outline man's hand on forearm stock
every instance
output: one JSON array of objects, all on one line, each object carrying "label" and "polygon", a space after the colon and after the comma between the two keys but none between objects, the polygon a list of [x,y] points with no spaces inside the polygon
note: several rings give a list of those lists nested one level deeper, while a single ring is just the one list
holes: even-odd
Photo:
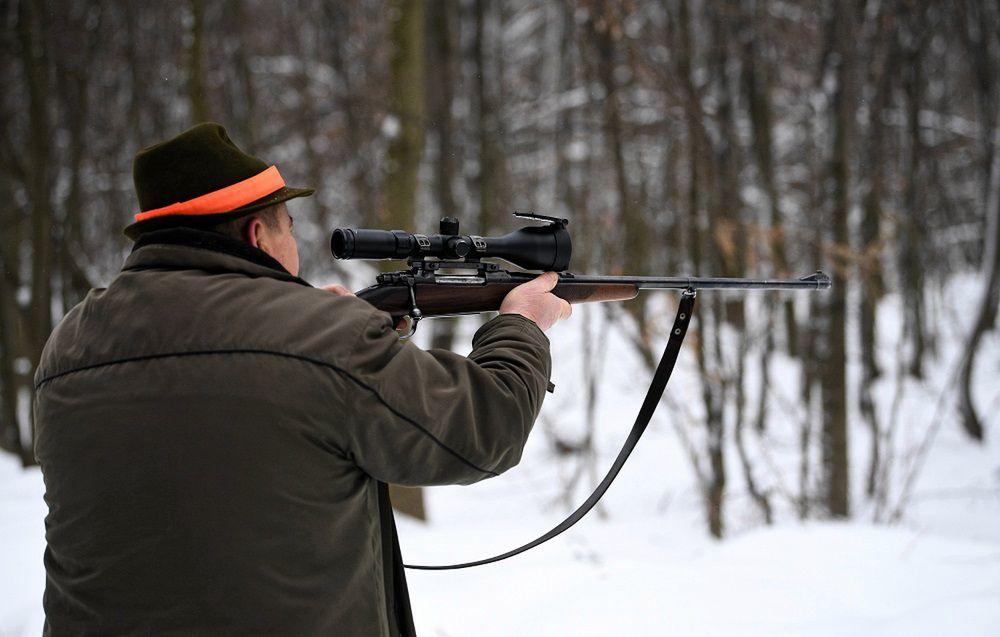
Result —
[{"label": "man's hand on forearm stock", "polygon": [[[502,302],[499,310],[501,314],[518,314],[533,321],[541,330],[546,331],[557,322],[570,316],[573,311],[569,303],[551,293],[558,282],[558,275],[553,272],[547,272],[528,282],[518,286],[509,292]],[[348,288],[339,284],[329,284],[319,289],[341,296],[356,296]],[[401,322],[397,329],[404,327],[405,323]]]},{"label": "man's hand on forearm stock", "polygon": [[541,330],[545,331],[558,321],[569,317],[572,312],[571,304],[550,292],[557,285],[559,279],[557,274],[553,272],[547,272],[528,282],[518,286],[509,292],[501,304],[500,309],[500,314],[519,314],[535,322]]}]

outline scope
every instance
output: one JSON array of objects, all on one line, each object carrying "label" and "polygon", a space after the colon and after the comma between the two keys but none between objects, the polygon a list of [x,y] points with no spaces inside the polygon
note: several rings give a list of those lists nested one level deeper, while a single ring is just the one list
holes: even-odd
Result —
[{"label": "scope", "polygon": [[527,270],[563,271],[568,268],[572,252],[571,239],[567,228],[568,220],[532,214],[514,214],[521,218],[546,221],[544,226],[526,226],[500,237],[487,237],[459,234],[458,218],[444,217],[440,223],[440,233],[431,235],[413,234],[399,230],[359,229],[338,228],[333,231],[331,238],[331,251],[337,259],[370,259],[375,260],[398,259],[426,259],[478,261],[483,258],[500,258]]}]

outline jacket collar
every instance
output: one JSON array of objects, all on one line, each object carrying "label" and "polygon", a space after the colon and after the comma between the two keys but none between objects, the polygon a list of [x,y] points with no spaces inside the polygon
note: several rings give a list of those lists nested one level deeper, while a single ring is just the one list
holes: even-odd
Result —
[{"label": "jacket collar", "polygon": [[142,234],[137,240],[123,267],[123,271],[159,268],[196,268],[216,272],[239,272],[253,276],[263,276],[290,281],[309,286],[307,282],[291,274],[275,259],[263,251],[248,244],[214,232],[185,227],[176,227]]}]

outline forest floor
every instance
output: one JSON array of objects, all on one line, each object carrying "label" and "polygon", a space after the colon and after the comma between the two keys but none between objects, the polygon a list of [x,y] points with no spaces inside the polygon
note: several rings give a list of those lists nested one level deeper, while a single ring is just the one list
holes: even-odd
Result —
[{"label": "forest floor", "polygon": [[[898,503],[914,452],[930,432],[932,445],[899,521],[889,525],[863,491],[870,437],[852,410],[852,521],[799,520],[788,492],[796,491],[797,461],[796,408],[787,398],[796,395],[796,366],[777,361],[772,372],[776,401],[766,435],[754,438],[752,453],[759,482],[773,493],[775,523],[768,527],[746,490],[735,450],[727,448],[726,538],[719,542],[708,537],[699,492],[681,434],[696,448],[703,443],[697,426],[700,398],[693,361],[682,359],[660,411],[598,511],[548,544],[506,562],[462,571],[408,573],[418,633],[429,637],[593,635],[928,636],[935,635],[994,636],[1000,634],[1000,388],[1000,338],[995,333],[984,339],[977,363],[975,395],[986,425],[986,444],[971,444],[960,430],[950,382],[968,315],[945,318],[925,380],[902,379],[892,372],[899,349],[889,345],[881,353],[887,372],[874,389],[884,425],[896,422],[888,503]],[[398,518],[404,560],[417,564],[455,563],[502,553],[554,527],[587,494],[598,476],[588,470],[574,488],[566,487],[580,460],[575,456],[555,456],[552,439],[580,439],[584,417],[582,335],[590,328],[603,383],[595,405],[596,474],[604,474],[630,426],[649,379],[621,331],[607,324],[601,311],[577,311],[571,321],[551,331],[556,392],[550,396],[520,465],[503,476],[468,487],[441,487],[427,490],[428,523]],[[44,486],[38,469],[22,471],[11,456],[0,461],[0,637],[38,635],[42,626]],[[888,345],[899,327],[897,301],[888,298],[879,326]],[[976,292],[973,278],[930,302],[947,315],[950,298]],[[460,341],[469,341],[475,322],[462,323]]]}]

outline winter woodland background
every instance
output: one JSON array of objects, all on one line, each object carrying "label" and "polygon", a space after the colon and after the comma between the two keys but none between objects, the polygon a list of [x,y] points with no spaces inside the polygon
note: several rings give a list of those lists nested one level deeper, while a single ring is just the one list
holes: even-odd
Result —
[{"label": "winter woodland background", "polygon": [[[0,201],[0,447],[32,466],[31,378],[47,334],[66,310],[116,273],[130,245],[119,232],[137,210],[130,163],[136,150],[209,118],[222,122],[239,145],[279,167],[289,184],[317,186],[317,196],[291,203],[306,279],[367,284],[370,266],[332,262],[327,233],[339,225],[435,231],[440,216],[459,216],[465,230],[490,235],[513,229],[512,210],[531,210],[570,218],[576,272],[647,275],[799,276],[823,268],[835,278],[831,292],[701,296],[679,375],[661,406],[664,437],[690,488],[694,524],[716,539],[801,520],[843,519],[896,527],[920,519],[914,504],[936,498],[950,503],[934,511],[953,520],[955,506],[968,513],[971,535],[1000,528],[1000,461],[990,446],[1000,424],[1000,348],[996,331],[1000,281],[1000,4],[984,1],[853,0],[463,1],[367,0],[348,2],[242,0],[166,2],[4,0],[0,5]],[[554,350],[558,390],[547,402],[528,459],[553,467],[546,493],[566,507],[593,485],[631,418],[666,336],[675,297],[649,294],[629,303],[579,309]],[[421,343],[465,351],[468,320],[424,323]],[[420,492],[399,492],[400,506],[435,524],[435,511]],[[978,479],[943,485],[963,467],[978,467]],[[997,544],[976,562],[997,573]],[[1000,582],[995,576],[980,587],[1000,600]],[[946,444],[951,464],[933,464],[934,452]],[[995,600],[985,617],[1000,622]]]}]

